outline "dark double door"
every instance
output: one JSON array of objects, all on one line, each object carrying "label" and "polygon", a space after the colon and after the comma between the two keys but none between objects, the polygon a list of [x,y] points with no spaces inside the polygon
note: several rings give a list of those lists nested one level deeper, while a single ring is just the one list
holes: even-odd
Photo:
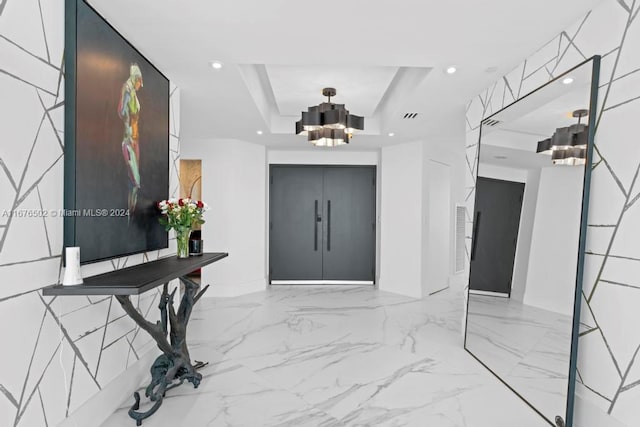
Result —
[{"label": "dark double door", "polygon": [[523,197],[525,184],[521,183],[487,178],[478,177],[476,185],[476,194],[474,214],[474,226],[471,255],[469,288],[473,291],[478,291],[510,295],[513,275]]},{"label": "dark double door", "polygon": [[270,281],[374,281],[375,271],[375,226],[376,222],[375,203],[375,166],[303,166],[273,165],[270,169],[270,257]]}]

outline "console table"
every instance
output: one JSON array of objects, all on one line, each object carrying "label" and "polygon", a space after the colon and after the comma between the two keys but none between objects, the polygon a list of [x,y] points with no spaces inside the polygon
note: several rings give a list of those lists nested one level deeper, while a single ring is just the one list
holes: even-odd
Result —
[{"label": "console table", "polygon": [[[157,358],[151,368],[152,379],[150,384],[146,387],[145,394],[154,404],[148,411],[139,412],[140,397],[138,392],[134,392],[135,403],[128,412],[139,427],[143,420],[154,414],[162,403],[166,391],[180,385],[186,381],[191,382],[197,389],[203,376],[196,370],[206,364],[201,362],[192,365],[186,342],[186,330],[193,307],[208,288],[208,285],[198,292],[199,284],[185,276],[190,272],[227,257],[229,253],[205,253],[201,256],[195,256],[183,259],[172,256],[82,279],[84,284],[70,286],[54,285],[43,289],[43,296],[67,296],[114,295],[125,311],[139,326],[150,334],[163,354]],[[142,294],[163,284],[163,290],[159,306],[160,314],[160,321],[153,323],[147,321],[131,302],[130,296]],[[177,289],[169,294],[168,283],[178,277],[185,287],[178,310],[174,308],[174,296]]]}]

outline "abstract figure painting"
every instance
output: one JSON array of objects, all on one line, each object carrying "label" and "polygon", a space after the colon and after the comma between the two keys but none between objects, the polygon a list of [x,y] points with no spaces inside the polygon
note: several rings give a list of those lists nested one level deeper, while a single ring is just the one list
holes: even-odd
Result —
[{"label": "abstract figure painting", "polygon": [[65,246],[81,246],[81,262],[85,263],[168,247],[167,232],[158,224],[159,213],[155,207],[158,201],[167,198],[169,178],[169,80],[83,0],[66,0],[66,95],[65,126],[72,131],[65,133]]},{"label": "abstract figure painting", "polygon": [[134,62],[130,68],[130,76],[124,84],[122,90],[119,104],[118,105],[118,113],[124,124],[124,134],[122,144],[122,152],[127,166],[130,183],[128,202],[129,219],[134,214],[137,202],[137,194],[140,187],[139,156],[139,129],[138,125],[140,112],[140,103],[136,93],[143,85],[142,73],[138,65]]}]

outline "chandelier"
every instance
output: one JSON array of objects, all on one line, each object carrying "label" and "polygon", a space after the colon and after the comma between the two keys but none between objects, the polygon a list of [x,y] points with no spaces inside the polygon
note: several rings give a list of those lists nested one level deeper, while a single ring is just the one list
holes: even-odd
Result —
[{"label": "chandelier", "polygon": [[336,88],[323,88],[322,95],[328,97],[328,101],[315,106],[309,107],[307,111],[303,111],[301,119],[296,122],[296,135],[307,135],[308,141],[317,146],[331,147],[346,144],[348,144],[355,130],[364,130],[364,118],[349,113],[344,104],[335,104],[331,102],[331,97],[336,96]]},{"label": "chandelier", "polygon": [[577,123],[567,127],[557,128],[552,137],[538,142],[536,152],[551,155],[553,164],[562,165],[585,165],[586,159],[588,136],[588,125],[581,123],[581,118],[587,116],[589,112],[585,109],[581,109],[572,112],[572,116],[579,119]]}]

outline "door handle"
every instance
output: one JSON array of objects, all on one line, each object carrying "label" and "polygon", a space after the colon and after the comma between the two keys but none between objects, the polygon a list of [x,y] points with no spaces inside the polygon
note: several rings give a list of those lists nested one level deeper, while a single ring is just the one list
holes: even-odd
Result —
[{"label": "door handle", "polygon": [[318,231],[317,224],[320,220],[320,218],[318,215],[318,200],[315,200],[314,213],[314,217],[313,221],[314,225],[314,251],[317,251],[318,237]]},{"label": "door handle", "polygon": [[472,237],[472,247],[470,259],[472,261],[474,260],[477,246],[479,227],[481,215],[480,211],[476,212]]},{"label": "door handle", "polygon": [[327,205],[327,251],[331,251],[331,202],[332,201],[328,200]]}]

